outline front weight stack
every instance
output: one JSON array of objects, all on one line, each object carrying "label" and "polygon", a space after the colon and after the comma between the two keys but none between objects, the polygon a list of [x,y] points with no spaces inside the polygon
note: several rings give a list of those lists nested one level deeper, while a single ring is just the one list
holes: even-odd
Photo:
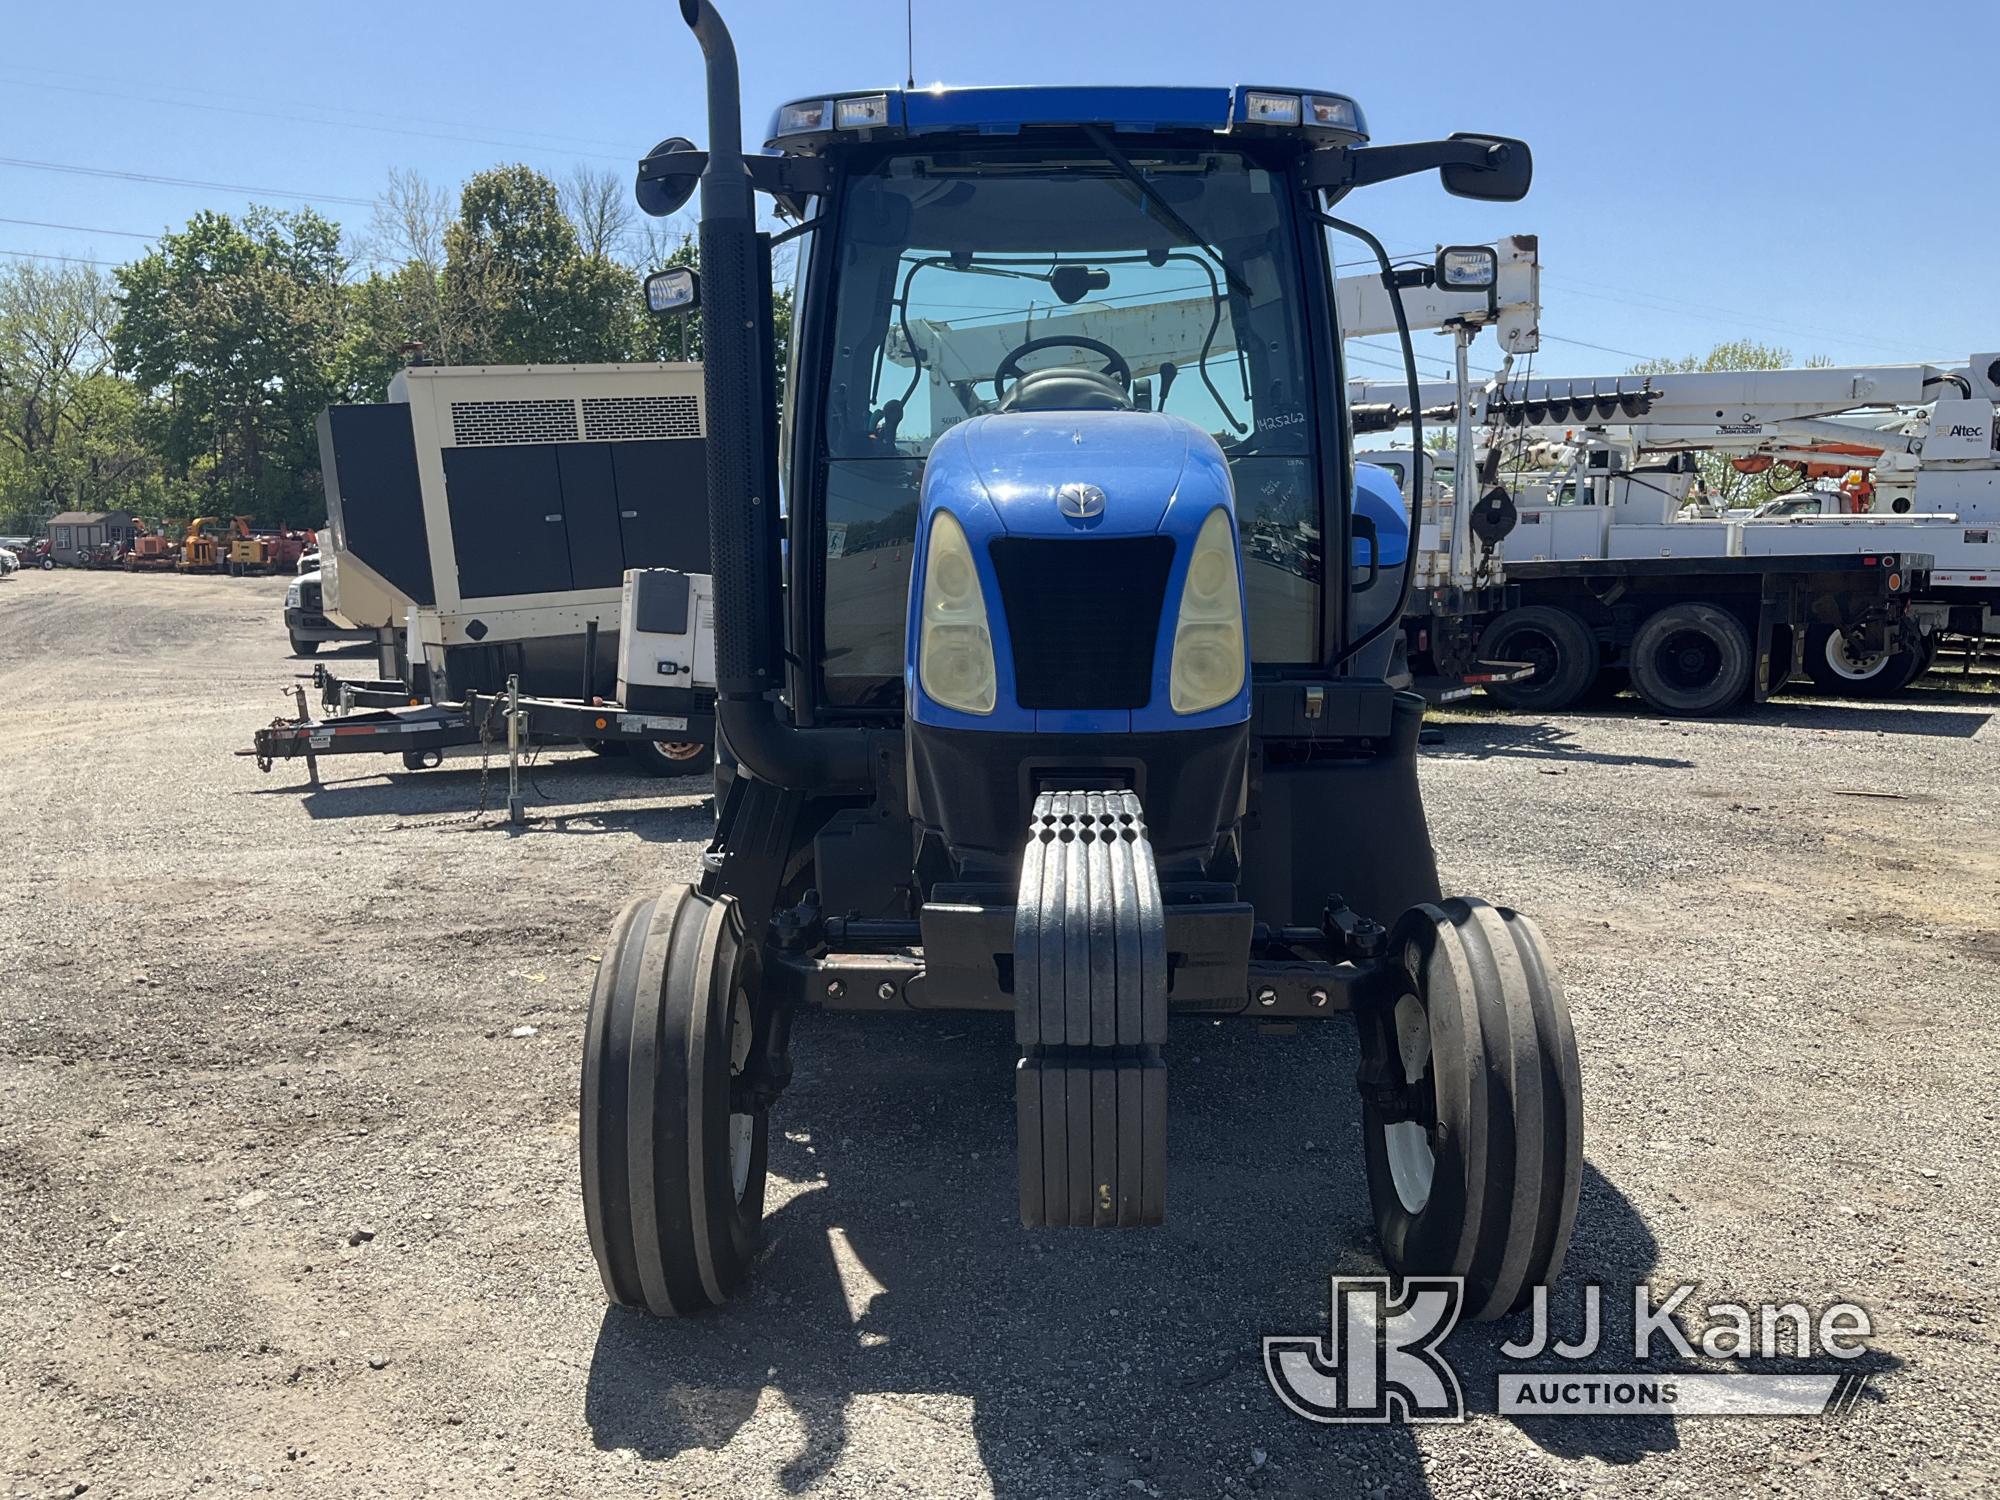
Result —
[{"label": "front weight stack", "polygon": [[1164,921],[1156,870],[1139,800],[1130,791],[1041,792],[1035,802],[1017,899],[1014,960],[1017,1037],[1025,1052],[1016,1069],[1021,1222],[1028,1227],[1126,1227],[1162,1223],[1165,1209],[1166,1072],[1159,1051],[1165,1040],[1167,972]]}]

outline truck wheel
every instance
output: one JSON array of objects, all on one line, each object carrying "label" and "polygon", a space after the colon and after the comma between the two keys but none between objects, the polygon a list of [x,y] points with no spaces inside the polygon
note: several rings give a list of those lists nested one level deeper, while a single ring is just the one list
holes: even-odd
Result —
[{"label": "truck wheel", "polygon": [[1598,674],[1600,652],[1596,640],[1586,623],[1571,610],[1534,604],[1506,612],[1480,636],[1480,654],[1485,660],[1527,662],[1535,666],[1534,674],[1518,682],[1487,685],[1486,693],[1507,707],[1554,713],[1570,706],[1588,689]]},{"label": "truck wheel", "polygon": [[1394,1275],[1463,1276],[1468,1317],[1499,1318],[1527,1304],[1536,1285],[1552,1285],[1563,1263],[1577,1208],[1583,1157],[1583,1111],[1575,1039],[1562,990],[1551,972],[1537,927],[1519,914],[1472,898],[1412,907],[1395,927],[1388,951],[1401,956],[1402,995],[1360,1012],[1364,1145],[1370,1194],[1385,1264]]},{"label": "truck wheel", "polygon": [[1628,659],[1634,688],[1657,711],[1678,715],[1703,715],[1723,712],[1738,703],[1751,687],[1754,658],[1748,633],[1736,616],[1716,606],[1692,601],[1667,606],[1646,619],[1636,634]]},{"label": "truck wheel", "polygon": [[744,1280],[759,1237],[766,1183],[769,1109],[732,1097],[732,1081],[745,1073],[754,1036],[752,962],[734,899],[705,897],[684,884],[630,903],[618,918],[598,971],[587,1023],[580,1108],[582,1185],[588,1235],[609,1301],[664,1317],[686,1315],[723,1303]]},{"label": "truck wheel", "polygon": [[290,636],[291,653],[295,656],[302,657],[316,655],[321,643],[317,640],[305,639],[295,634]]},{"label": "truck wheel", "polygon": [[1885,698],[1903,690],[1918,674],[1921,661],[1920,653],[1906,650],[1883,652],[1872,656],[1856,655],[1839,629],[1824,625],[1812,626],[1807,635],[1806,671],[1818,688],[1830,694],[1854,698]]},{"label": "truck wheel", "polygon": [[710,774],[713,764],[713,753],[711,747],[699,741],[635,741],[629,742],[631,755],[642,769],[654,776],[667,778]]}]

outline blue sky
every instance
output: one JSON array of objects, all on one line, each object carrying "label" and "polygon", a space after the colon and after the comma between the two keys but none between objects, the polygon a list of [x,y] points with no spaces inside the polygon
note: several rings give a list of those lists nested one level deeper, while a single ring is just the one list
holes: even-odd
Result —
[{"label": "blue sky", "polygon": [[[1530,8],[1112,0],[1021,0],[979,7],[915,0],[915,57],[918,82],[1273,82],[1346,91],[1361,99],[1379,142],[1481,128],[1527,138],[1536,153],[1536,187],[1524,203],[1491,207],[1446,197],[1431,179],[1372,188],[1344,206],[1398,252],[1522,231],[1542,236],[1547,342],[1537,370],[1576,374],[1622,370],[1635,355],[1682,355],[1740,335],[1847,362],[1952,358],[2000,346],[2000,293],[1989,271],[2000,228],[1991,63],[2000,52],[2000,7],[1987,0],[1903,10],[1878,4],[1546,4]],[[579,160],[620,170],[664,134],[704,135],[699,56],[670,3],[418,3],[207,0],[195,5],[8,6],[0,55],[0,157],[293,191],[356,228],[390,169],[410,166],[448,184],[498,160],[521,160],[557,174]],[[901,81],[904,43],[902,0],[737,0],[726,9],[743,59],[747,129],[757,141],[773,104],[799,94]],[[0,249],[119,260],[144,247],[141,239],[205,206],[234,210],[259,195],[0,165],[0,222],[0,234]]]}]

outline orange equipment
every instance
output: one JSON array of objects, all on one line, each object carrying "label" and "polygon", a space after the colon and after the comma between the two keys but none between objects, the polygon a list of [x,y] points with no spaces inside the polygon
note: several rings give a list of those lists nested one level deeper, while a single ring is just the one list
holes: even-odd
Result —
[{"label": "orange equipment", "polygon": [[147,526],[140,520],[132,545],[123,556],[123,567],[129,571],[157,571],[172,570],[175,565],[175,545],[159,530]]},{"label": "orange equipment", "polygon": [[220,549],[216,537],[208,534],[207,528],[221,524],[217,517],[200,517],[190,521],[182,543],[182,555],[177,567],[178,572],[217,572],[222,566]]}]

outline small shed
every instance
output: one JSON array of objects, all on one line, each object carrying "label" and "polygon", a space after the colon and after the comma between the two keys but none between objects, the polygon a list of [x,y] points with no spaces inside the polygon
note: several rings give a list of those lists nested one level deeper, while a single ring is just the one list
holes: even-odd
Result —
[{"label": "small shed", "polygon": [[116,552],[128,548],[136,537],[137,529],[132,513],[119,510],[102,512],[63,512],[52,517],[48,525],[52,559],[59,564],[80,565],[93,550],[108,543]]}]

